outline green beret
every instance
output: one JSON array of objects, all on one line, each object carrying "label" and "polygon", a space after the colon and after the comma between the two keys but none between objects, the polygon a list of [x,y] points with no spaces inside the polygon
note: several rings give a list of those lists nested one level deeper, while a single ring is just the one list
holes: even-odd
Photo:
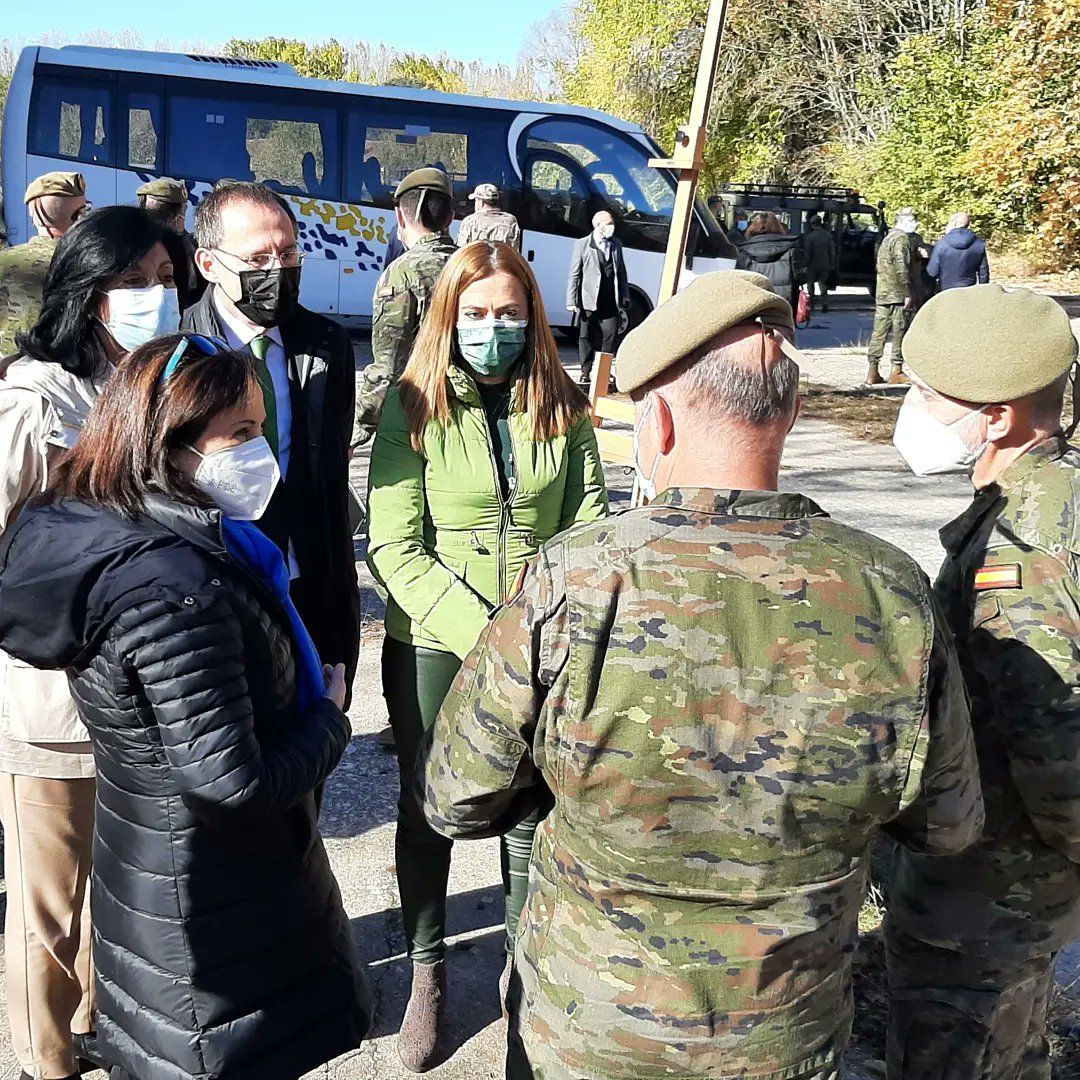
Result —
[{"label": "green beret", "polygon": [[395,205],[408,191],[423,189],[441,192],[452,199],[452,187],[448,175],[442,170],[431,166],[413,171],[404,178],[395,190],[394,197]]},{"label": "green beret", "polygon": [[186,204],[188,200],[188,190],[184,182],[166,177],[161,177],[144,184],[136,190],[136,196],[140,197],[147,196],[153,197],[167,203],[178,205]]},{"label": "green beret", "polygon": [[27,204],[36,199],[46,196],[75,197],[84,196],[86,191],[86,183],[82,174],[75,172],[57,172],[43,174],[30,183],[25,192],[24,201]]},{"label": "green beret", "polygon": [[947,290],[932,298],[916,315],[904,339],[902,350],[907,365],[916,376],[942,395],[977,404],[993,404],[1013,401],[1047,388],[1070,370],[1079,350],[1065,310],[1051,298],[1024,288],[1006,289],[997,283]]},{"label": "green beret", "polygon": [[699,276],[686,288],[654,310],[641,324],[627,335],[618,352],[616,374],[618,389],[622,392],[630,392],[646,385],[667,369],[725,331],[741,324],[757,322],[793,335],[794,326],[790,304],[774,292],[768,278],[748,271],[724,270]]}]

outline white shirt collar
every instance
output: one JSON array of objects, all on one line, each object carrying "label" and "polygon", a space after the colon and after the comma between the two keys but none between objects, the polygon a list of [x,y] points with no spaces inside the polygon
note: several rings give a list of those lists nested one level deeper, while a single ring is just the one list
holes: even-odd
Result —
[{"label": "white shirt collar", "polygon": [[215,283],[212,296],[213,307],[226,333],[226,337],[232,347],[247,347],[254,338],[264,334],[278,345],[283,347],[283,341],[279,327],[275,326],[269,328],[253,327],[246,320],[240,319],[217,300],[218,287]]}]

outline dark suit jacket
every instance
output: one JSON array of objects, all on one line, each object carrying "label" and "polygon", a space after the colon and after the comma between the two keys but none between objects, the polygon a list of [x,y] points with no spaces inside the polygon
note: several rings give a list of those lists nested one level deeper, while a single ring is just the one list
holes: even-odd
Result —
[{"label": "dark suit jacket", "polygon": [[[592,312],[597,310],[599,292],[603,279],[601,267],[601,253],[595,242],[594,237],[592,233],[576,242],[573,255],[567,293],[567,307],[575,307],[581,311]],[[619,307],[625,307],[629,301],[628,285],[622,243],[616,236],[610,240],[610,250],[616,273],[616,299]]]},{"label": "dark suit jacket", "polygon": [[[325,663],[345,663],[351,683],[359,652],[360,601],[348,509],[348,457],[355,402],[355,364],[349,335],[338,323],[300,307],[293,322],[280,328],[288,363],[292,402],[292,438],[288,474],[258,526],[284,549],[291,540],[301,574],[293,586],[293,599]],[[206,335],[225,337],[212,302],[213,286],[196,305],[185,312],[181,328]]]}]

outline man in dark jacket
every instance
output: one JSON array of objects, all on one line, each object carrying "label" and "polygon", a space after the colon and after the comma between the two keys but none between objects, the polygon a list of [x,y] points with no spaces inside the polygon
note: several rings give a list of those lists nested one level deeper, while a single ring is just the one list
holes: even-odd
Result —
[{"label": "man in dark jacket", "polygon": [[298,305],[301,261],[295,219],[285,200],[261,184],[242,182],[215,190],[201,202],[196,213],[197,265],[211,285],[199,303],[184,313],[183,329],[226,339],[232,348],[248,348],[257,360],[267,413],[265,433],[279,461],[283,481],[258,525],[284,552],[291,572],[293,598],[325,664],[345,663],[350,685],[359,652],[359,594],[348,514],[348,465],[355,397],[355,365],[349,336],[341,326]]},{"label": "man in dark jacket", "polygon": [[929,276],[938,280],[940,291],[989,283],[989,266],[985,243],[970,227],[969,214],[961,212],[953,215],[948,224],[946,234],[934,249],[927,268]]}]

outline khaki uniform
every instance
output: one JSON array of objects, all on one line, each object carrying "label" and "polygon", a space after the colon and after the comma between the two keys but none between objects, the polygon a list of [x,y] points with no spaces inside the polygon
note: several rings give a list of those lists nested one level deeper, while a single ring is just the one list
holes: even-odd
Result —
[{"label": "khaki uniform", "polygon": [[464,219],[461,224],[457,242],[459,247],[463,247],[470,243],[481,241],[505,243],[520,251],[521,247],[521,231],[518,221],[514,215],[496,208],[486,208],[478,210]]},{"label": "khaki uniform", "polygon": [[401,377],[441,272],[457,248],[449,233],[427,234],[383,271],[376,288],[373,310],[372,341],[373,362],[362,371],[362,386],[357,396],[357,413],[353,439],[354,445],[368,441],[374,435],[388,391]]},{"label": "khaki uniform", "polygon": [[0,358],[16,352],[15,335],[32,329],[40,313],[44,280],[57,244],[57,239],[39,235],[22,244],[0,252]]},{"label": "khaki uniform", "polygon": [[892,228],[878,250],[875,318],[873,331],[868,350],[868,362],[875,367],[883,357],[886,341],[891,333],[892,343],[892,364],[894,371],[902,368],[901,348],[908,325],[910,315],[904,304],[914,296],[912,247],[910,236],[901,230]]},{"label": "khaki uniform", "polygon": [[1058,435],[1015,461],[994,486],[977,493],[970,508],[941,532],[947,558],[935,587],[956,640],[970,697],[987,811],[985,838],[962,855],[930,859],[915,853],[898,852],[889,900],[889,959],[894,1001],[889,1041],[890,1079],[905,1080],[943,1075],[943,1063],[951,1062],[952,1075],[990,1080],[1048,1080],[1050,1072],[1044,1028],[1055,953],[1080,934],[1080,553],[1080,453]]},{"label": "khaki uniform", "polygon": [[549,811],[536,836],[527,902],[516,942],[508,1075],[550,1080],[752,1076],[770,1080],[837,1077],[852,1018],[851,970],[870,847],[881,825],[914,850],[958,852],[976,837],[983,817],[976,762],[957,660],[925,576],[910,558],[882,541],[835,522],[800,495],[689,489],[669,490],[647,507],[574,529],[543,547],[515,597],[494,616],[446,698],[426,761],[427,817],[434,829],[450,837],[497,835],[538,807]]}]

